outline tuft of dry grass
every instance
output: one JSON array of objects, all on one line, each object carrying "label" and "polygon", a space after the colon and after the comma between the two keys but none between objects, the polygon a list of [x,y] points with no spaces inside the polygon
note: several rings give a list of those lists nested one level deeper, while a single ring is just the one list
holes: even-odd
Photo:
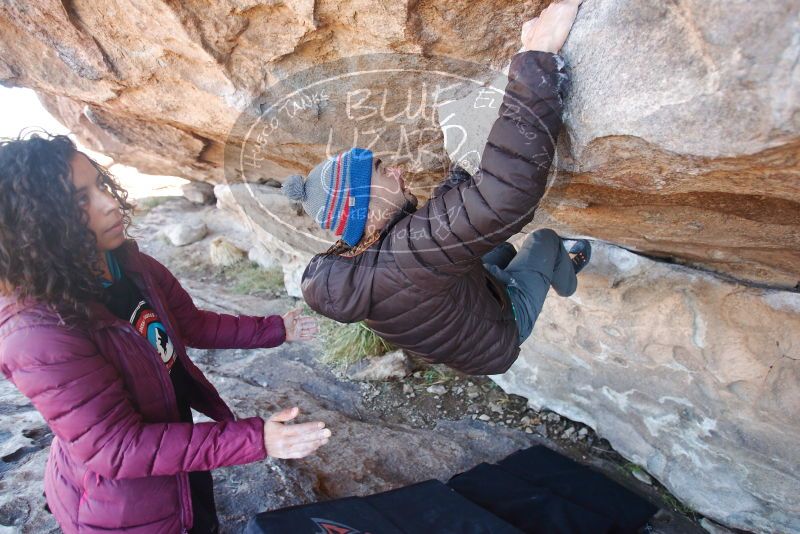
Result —
[{"label": "tuft of dry grass", "polygon": [[264,293],[278,295],[285,292],[284,277],[282,269],[278,268],[272,269],[264,269],[255,263],[246,261],[242,261],[223,269],[224,275],[234,281],[232,288],[233,292],[240,294],[246,294],[250,295]]},{"label": "tuft of dry grass", "polygon": [[336,367],[346,367],[368,357],[380,356],[397,348],[381,338],[363,322],[345,324],[325,319],[321,324],[321,331],[324,347],[323,362]]}]

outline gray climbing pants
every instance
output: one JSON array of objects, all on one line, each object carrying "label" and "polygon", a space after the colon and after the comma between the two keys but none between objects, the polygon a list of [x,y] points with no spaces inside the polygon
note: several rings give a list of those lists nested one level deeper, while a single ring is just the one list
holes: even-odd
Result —
[{"label": "gray climbing pants", "polygon": [[559,296],[571,296],[577,288],[577,280],[571,260],[559,236],[552,229],[540,229],[528,236],[518,253],[510,243],[502,243],[483,256],[482,260],[487,270],[504,285],[512,303],[518,330],[520,346],[530,335],[541,311],[546,296],[551,285]]}]

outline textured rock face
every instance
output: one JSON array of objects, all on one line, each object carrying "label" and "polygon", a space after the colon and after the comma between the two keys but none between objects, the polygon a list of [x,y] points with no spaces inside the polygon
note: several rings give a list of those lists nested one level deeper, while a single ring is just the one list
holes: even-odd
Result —
[{"label": "textured rock face", "polygon": [[[800,284],[800,112],[800,6],[780,0],[760,3],[682,2],[645,3],[633,0],[602,0],[585,4],[564,51],[573,77],[565,111],[565,134],[560,139],[551,186],[537,214],[537,225],[547,224],[569,234],[594,237],[651,255],[668,258],[742,280],[791,289]],[[451,157],[480,153],[497,110],[468,105],[455,108],[457,122],[473,133],[459,150],[448,147]],[[500,76],[491,85],[502,88],[506,82]],[[478,104],[475,92],[462,101]]]},{"label": "textured rock face", "polygon": [[[36,2],[6,2],[0,8],[0,83],[37,88],[46,106],[86,141],[127,163],[154,173],[172,172],[217,183],[222,180],[222,148],[240,112],[269,86],[292,73],[340,57],[376,52],[398,52],[453,55],[481,63],[499,65],[508,59],[517,44],[519,20],[533,16],[545,2],[454,1],[442,6],[426,1],[373,4],[359,0],[344,2],[328,0],[270,1],[170,2],[106,2],[41,0]],[[288,157],[307,167],[321,155],[315,147],[296,147],[275,155],[276,164]]]},{"label": "textured rock face", "polygon": [[0,532],[60,532],[52,517],[44,508],[43,488],[44,468],[47,458],[52,434],[45,421],[35,409],[14,387],[11,383],[3,378],[0,382],[0,450]]},{"label": "textured rock face", "polygon": [[765,532],[800,532],[800,474],[796,466],[800,465],[800,393],[797,386],[800,376],[800,294],[758,289],[727,283],[684,267],[655,262],[615,247],[596,245],[590,267],[580,275],[578,291],[569,299],[550,295],[519,359],[506,374],[494,377],[505,389],[525,396],[535,408],[545,407],[586,423],[609,440],[618,451],[647,470],[702,513],[736,527]]},{"label": "textured rock face", "polygon": [[[790,0],[766,0],[759,3],[688,0],[661,3],[638,0],[595,0],[584,5],[564,52],[574,77],[565,117],[567,129],[561,140],[558,176],[539,213],[542,221],[568,233],[586,235],[746,280],[790,289],[800,283],[800,216],[799,107],[800,79],[800,6]],[[37,88],[46,106],[89,143],[142,170],[160,174],[169,172],[216,183],[223,182],[224,146],[243,142],[237,134],[229,138],[239,115],[269,87],[303,70],[342,58],[371,53],[404,53],[461,58],[484,70],[463,67],[463,74],[487,77],[490,67],[502,68],[517,48],[520,21],[537,13],[546,2],[461,1],[372,4],[353,1],[166,3],[151,1],[128,3],[40,0],[36,2],[5,2],[0,10],[0,83]],[[269,145],[264,178],[282,179],[288,172],[305,172],[327,152],[322,142],[283,138]],[[402,109],[407,91],[417,89],[421,75],[399,73],[367,81],[368,89],[386,91],[389,108]],[[414,186],[423,196],[441,175],[441,163],[434,156],[416,168]],[[381,142],[407,142],[410,148],[442,153],[443,135],[432,132],[404,140],[399,132]],[[306,117],[310,129],[331,123],[320,108],[316,116]],[[472,134],[469,141],[480,151],[483,139]]]},{"label": "textured rock face", "polygon": [[701,1],[649,2],[604,0],[586,4],[585,23],[576,26],[566,50],[573,72],[573,89],[568,103],[563,169],[545,203],[545,211],[558,226],[658,256],[669,256],[742,279],[791,288],[800,283],[800,122],[800,8],[796,2],[773,0],[758,3]]},{"label": "textured rock face", "polygon": [[[743,285],[601,247],[596,266],[586,272],[576,297],[551,300],[515,368],[497,381],[539,404],[593,425],[623,453],[642,465],[689,504],[726,524],[763,531],[800,531],[798,497],[798,310],[797,293],[751,289],[754,283],[778,289],[796,288],[800,277],[800,5],[793,0],[733,1],[713,0],[587,0],[563,52],[573,75],[551,185],[532,226],[547,225],[566,235],[582,235],[733,278]],[[249,252],[262,265],[281,264],[290,294],[300,296],[299,277],[308,259],[333,241],[273,188],[288,172],[306,172],[326,154],[325,142],[305,134],[338,122],[317,102],[303,110],[302,121],[268,146],[257,185],[240,184],[223,173],[225,147],[244,143],[233,126],[259,96],[279,82],[306,84],[315,80],[305,69],[365,53],[444,55],[469,61],[463,75],[491,81],[518,48],[519,22],[538,13],[548,1],[457,0],[368,3],[361,0],[333,1],[108,2],[38,0],[0,3],[0,83],[36,88],[46,106],[89,144],[147,172],[177,174],[215,184],[218,206],[237,212],[261,244]],[[464,145],[448,146],[452,160],[479,153],[498,106],[458,94],[453,117],[439,109],[434,130],[408,140],[409,148],[443,152],[448,128],[459,125],[469,132]],[[422,76],[408,74],[369,78],[367,88],[387,98],[390,109],[403,109],[408,89],[418,88]],[[415,169],[414,189],[424,197],[445,163],[432,156]],[[413,65],[398,55],[401,68]],[[365,66],[356,59],[349,70]]]}]

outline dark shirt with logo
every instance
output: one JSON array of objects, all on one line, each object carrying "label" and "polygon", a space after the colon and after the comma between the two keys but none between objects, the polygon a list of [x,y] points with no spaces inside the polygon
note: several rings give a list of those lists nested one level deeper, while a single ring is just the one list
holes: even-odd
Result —
[{"label": "dark shirt with logo", "polygon": [[[177,358],[173,345],[159,317],[144,297],[138,287],[119,269],[112,258],[109,262],[114,279],[113,283],[106,282],[106,305],[113,314],[122,319],[129,321],[136,331],[150,342],[168,371],[174,388],[181,422],[193,422],[188,394],[191,379],[183,366]],[[191,533],[211,533],[218,532],[218,523],[213,494],[213,481],[209,471],[188,473],[190,482],[194,521]]]}]

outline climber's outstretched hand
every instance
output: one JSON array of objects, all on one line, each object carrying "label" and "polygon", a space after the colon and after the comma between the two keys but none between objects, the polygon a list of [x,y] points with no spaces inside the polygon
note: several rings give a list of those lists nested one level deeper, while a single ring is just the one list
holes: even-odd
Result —
[{"label": "climber's outstretched hand", "polygon": [[524,23],[522,27],[522,40],[523,46],[522,51],[543,51],[553,53],[558,53],[565,42],[575,20],[578,9],[584,0],[555,0],[541,12],[539,16]]}]

